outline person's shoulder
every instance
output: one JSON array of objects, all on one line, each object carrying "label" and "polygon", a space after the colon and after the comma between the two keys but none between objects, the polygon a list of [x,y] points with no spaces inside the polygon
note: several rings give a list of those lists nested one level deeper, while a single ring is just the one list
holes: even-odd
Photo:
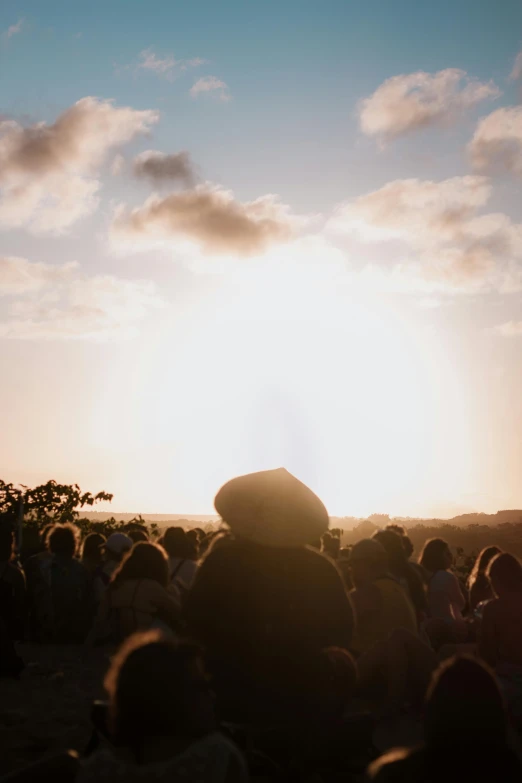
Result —
[{"label": "person's shoulder", "polygon": [[443,588],[453,584],[457,581],[456,575],[449,571],[443,570],[437,570],[433,575],[430,581],[430,588],[433,589]]}]

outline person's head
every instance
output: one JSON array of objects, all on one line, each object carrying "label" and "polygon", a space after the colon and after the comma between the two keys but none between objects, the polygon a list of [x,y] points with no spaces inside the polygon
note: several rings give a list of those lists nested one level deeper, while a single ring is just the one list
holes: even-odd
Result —
[{"label": "person's head", "polygon": [[149,537],[145,531],[140,529],[131,529],[127,534],[130,539],[131,539],[133,543],[145,542],[149,542]]},{"label": "person's head", "polygon": [[469,577],[468,583],[469,589],[473,586],[479,576],[485,576],[486,572],[488,566],[495,556],[501,553],[500,547],[494,546],[489,546],[482,550],[477,557],[474,565]]},{"label": "person's head", "polygon": [[76,528],[72,524],[69,523],[65,524],[55,524],[50,532],[48,536],[48,545],[49,549],[52,554],[66,558],[73,558],[77,549],[78,543],[78,536]]},{"label": "person's head", "polygon": [[494,592],[499,597],[512,594],[522,594],[522,567],[519,561],[513,556],[507,553],[496,554],[489,565],[486,572]]},{"label": "person's head", "polygon": [[507,728],[505,706],[493,672],[484,664],[477,659],[469,656],[454,657],[442,664],[434,674],[426,695],[424,730],[426,742],[430,745],[466,745],[479,744],[499,745],[506,742]]},{"label": "person's head", "polygon": [[453,563],[453,557],[451,551],[447,542],[439,538],[427,540],[424,546],[418,562],[429,572],[434,573],[440,570],[448,570]]},{"label": "person's head", "polygon": [[102,534],[96,533],[89,533],[83,541],[81,558],[84,560],[100,563],[102,562],[102,550],[106,540]]},{"label": "person's head", "polygon": [[350,558],[350,569],[352,581],[356,588],[369,583],[386,574],[388,567],[388,557],[386,551],[380,542],[374,539],[363,539],[352,546]]},{"label": "person's head", "polygon": [[[213,730],[215,725],[213,702],[213,697],[203,663],[202,653],[199,647],[190,642],[163,636],[158,630],[134,635],[124,644],[114,659],[105,680],[105,685],[110,701],[109,713],[113,735],[123,744],[134,747],[152,738],[179,737],[193,738],[203,736]],[[148,545],[139,543],[136,547]]]},{"label": "person's head", "polygon": [[12,558],[14,546],[14,535],[11,526],[3,523],[0,527],[0,562],[10,561]]},{"label": "person's head", "polygon": [[120,532],[116,532],[109,535],[104,546],[104,556],[106,560],[120,563],[127,552],[129,552],[133,545],[133,542],[131,538],[125,534]]},{"label": "person's head", "polygon": [[168,556],[172,558],[188,559],[192,551],[192,547],[183,528],[179,527],[168,527],[164,534],[163,541],[163,546],[166,551]]},{"label": "person's head", "polygon": [[403,526],[396,523],[391,523],[387,525],[386,525],[384,529],[384,530],[389,531],[391,531],[402,537],[406,535],[406,531],[404,527]]},{"label": "person's head", "polygon": [[402,541],[401,536],[392,530],[378,530],[372,537],[372,539],[379,542],[387,552],[390,569],[394,572],[398,572],[404,569],[406,561],[406,556]]},{"label": "person's head", "polygon": [[140,542],[133,546],[113,575],[111,581],[111,586],[116,587],[126,581],[138,579],[149,579],[157,582],[165,588],[168,586],[169,576],[168,562],[165,554],[162,548],[155,544]]}]

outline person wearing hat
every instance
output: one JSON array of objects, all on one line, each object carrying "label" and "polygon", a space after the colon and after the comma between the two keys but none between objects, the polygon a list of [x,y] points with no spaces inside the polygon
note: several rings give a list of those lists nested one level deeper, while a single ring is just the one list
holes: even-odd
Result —
[{"label": "person wearing hat", "polygon": [[98,569],[93,580],[93,589],[96,600],[100,602],[110,581],[113,574],[121,562],[124,556],[133,547],[133,542],[131,538],[125,534],[120,532],[114,532],[106,540],[103,550],[103,563]]},{"label": "person wearing hat", "polygon": [[323,503],[310,489],[284,469],[257,472],[233,479],[222,487],[215,498],[215,508],[233,533],[227,542],[211,551],[202,562],[186,602],[186,620],[189,633],[206,648],[222,718],[239,722],[280,721],[296,701],[296,695],[306,689],[308,664],[329,647],[350,648],[353,621],[351,606],[340,575],[333,562],[306,545],[317,539],[328,529],[329,519]]}]

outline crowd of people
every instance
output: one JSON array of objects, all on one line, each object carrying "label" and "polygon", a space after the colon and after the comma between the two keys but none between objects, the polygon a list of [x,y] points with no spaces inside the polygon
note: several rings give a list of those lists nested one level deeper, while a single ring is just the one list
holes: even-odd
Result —
[{"label": "crowd of people", "polygon": [[[122,780],[244,781],[259,778],[271,780],[346,780],[367,778],[378,781],[522,780],[517,741],[522,729],[522,566],[516,558],[492,545],[480,553],[466,585],[453,573],[453,555],[444,539],[427,540],[417,562],[405,529],[393,524],[346,549],[328,529],[328,514],[318,496],[283,469],[241,476],[227,483],[218,493],[214,504],[224,523],[218,533],[170,527],[155,542],[142,530],[112,533],[107,539],[93,532],[80,543],[75,526],[56,524],[42,530],[41,551],[27,558],[15,551],[13,530],[0,526],[0,675],[21,678],[24,667],[17,642],[84,645],[106,651],[110,661],[105,683],[109,701],[95,712],[93,741],[80,759],[70,754],[34,767],[34,777],[60,774],[83,783]],[[400,748],[379,758],[372,738],[376,723],[395,719],[404,715],[423,724],[424,742],[413,748]]]}]

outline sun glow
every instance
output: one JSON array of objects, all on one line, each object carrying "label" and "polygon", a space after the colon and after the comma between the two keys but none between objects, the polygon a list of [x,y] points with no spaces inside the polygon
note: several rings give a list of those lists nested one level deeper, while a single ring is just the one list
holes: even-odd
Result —
[{"label": "sun glow", "polygon": [[384,297],[373,296],[339,265],[336,255],[321,265],[303,255],[297,275],[296,258],[289,253],[282,259],[277,257],[247,265],[222,278],[216,290],[191,313],[191,320],[181,341],[166,328],[137,365],[126,404],[104,406],[110,413],[106,424],[116,440],[131,450],[138,442],[147,449],[142,468],[163,487],[158,496],[159,511],[175,507],[193,513],[210,511],[215,490],[232,475],[283,465],[309,484],[323,497],[331,514],[367,514],[376,511],[399,511],[408,502],[429,492],[427,480],[441,469],[441,455],[435,452],[441,429],[447,426],[453,437],[461,426],[458,399],[450,412],[442,410],[437,393],[441,382],[451,383],[451,372],[425,333],[418,335],[411,321]]}]

